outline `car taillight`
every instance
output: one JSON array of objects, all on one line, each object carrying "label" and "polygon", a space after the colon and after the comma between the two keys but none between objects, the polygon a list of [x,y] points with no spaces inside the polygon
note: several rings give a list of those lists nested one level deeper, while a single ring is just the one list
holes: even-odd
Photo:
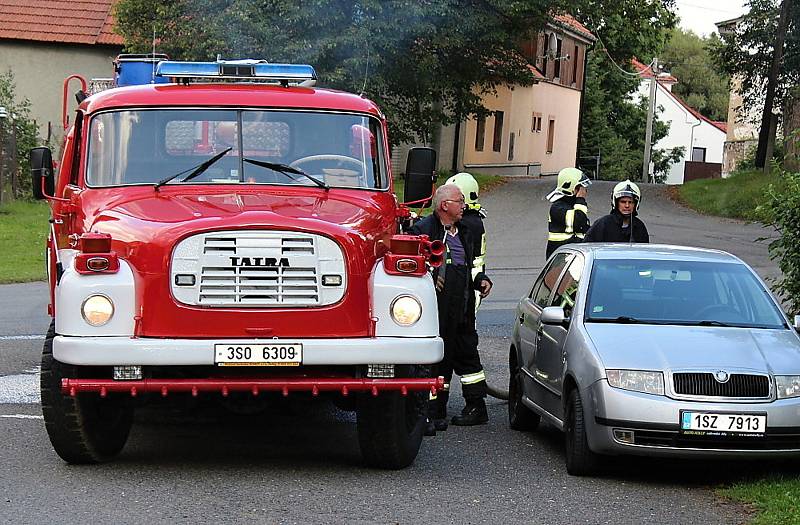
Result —
[{"label": "car taillight", "polygon": [[116,254],[111,249],[112,237],[108,234],[89,232],[80,236],[79,243],[80,252],[75,258],[74,263],[74,267],[77,272],[81,274],[112,273],[118,272],[120,267],[119,260]]}]

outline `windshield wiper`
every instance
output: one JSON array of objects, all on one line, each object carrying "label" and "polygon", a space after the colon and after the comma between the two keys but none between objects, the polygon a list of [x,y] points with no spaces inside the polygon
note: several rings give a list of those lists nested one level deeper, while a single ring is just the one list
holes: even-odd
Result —
[{"label": "windshield wiper", "polygon": [[165,178],[155,184],[154,188],[157,192],[161,186],[188,172],[190,172],[188,176],[184,178],[181,182],[186,182],[198,176],[207,170],[212,165],[222,158],[226,154],[234,148],[230,147],[215,155],[197,166],[180,172]]},{"label": "windshield wiper", "polygon": [[625,316],[619,316],[615,318],[598,318],[592,317],[586,319],[590,322],[607,323],[632,324],[650,324],[652,321],[644,321],[633,317]]},{"label": "windshield wiper", "polygon": [[282,174],[287,177],[293,180],[297,180],[289,174],[295,174],[305,177],[310,180],[318,186],[328,191],[330,188],[326,183],[316,178],[301,170],[285,164],[268,162],[255,160],[254,159],[244,158],[243,161],[247,163],[266,168]]},{"label": "windshield wiper", "polygon": [[714,320],[703,320],[695,323],[696,325],[701,326],[709,326],[730,327],[734,325]]}]

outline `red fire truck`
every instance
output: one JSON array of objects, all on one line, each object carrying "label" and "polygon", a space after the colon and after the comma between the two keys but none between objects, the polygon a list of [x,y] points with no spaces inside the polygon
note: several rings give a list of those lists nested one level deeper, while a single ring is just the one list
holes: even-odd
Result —
[{"label": "red fire truck", "polygon": [[[31,154],[35,194],[50,201],[52,213],[47,252],[52,322],[43,349],[41,383],[42,407],[47,430],[56,453],[69,463],[94,463],[112,459],[125,446],[136,410],[150,398],[175,395],[265,403],[287,397],[331,396],[356,412],[358,441],[366,464],[382,468],[404,468],[418,454],[424,425],[424,403],[444,382],[430,374],[430,366],[442,358],[434,287],[426,267],[441,261],[441,244],[401,233],[408,210],[394,196],[386,119],[375,104],[359,95],[312,87],[317,77],[311,66],[245,61],[186,62],[119,56],[114,87],[89,96],[79,90],[79,105],[66,134],[57,176],[49,149],[36,147]],[[408,155],[405,201],[430,198],[435,157],[431,150],[417,149]]]}]

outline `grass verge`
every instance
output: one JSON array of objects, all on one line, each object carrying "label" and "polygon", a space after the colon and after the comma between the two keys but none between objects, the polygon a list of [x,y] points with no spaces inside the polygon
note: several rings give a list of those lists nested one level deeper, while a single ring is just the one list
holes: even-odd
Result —
[{"label": "grass verge", "polygon": [[46,278],[44,255],[45,245],[48,232],[49,206],[43,202],[14,201],[0,206],[0,273],[0,283],[24,282],[42,280]]},{"label": "grass verge", "polygon": [[724,179],[702,179],[688,182],[679,187],[673,194],[679,202],[703,214],[748,220],[759,220],[756,208],[763,200],[762,196],[768,185],[779,180],[778,174],[765,175],[762,171],[743,171],[734,173],[731,177]]},{"label": "grass verge", "polygon": [[750,523],[754,525],[784,525],[800,523],[800,479],[793,479],[781,477],[770,477],[758,481],[737,483],[729,487],[717,491],[720,495],[729,499],[751,505],[757,512]]}]

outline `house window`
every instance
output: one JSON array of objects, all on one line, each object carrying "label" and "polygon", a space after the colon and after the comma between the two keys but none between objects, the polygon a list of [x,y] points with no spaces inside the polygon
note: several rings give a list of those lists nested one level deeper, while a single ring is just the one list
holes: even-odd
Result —
[{"label": "house window", "polygon": [[555,122],[555,118],[550,118],[549,120],[547,136],[547,146],[546,153],[550,154],[553,152],[554,146]]},{"label": "house window", "polygon": [[508,161],[512,161],[514,157],[515,136],[515,132],[511,132],[510,135],[509,146],[508,157]]},{"label": "house window", "polygon": [[542,129],[542,114],[534,112],[532,114],[532,118],[531,133],[540,133]]},{"label": "house window", "polygon": [[496,111],[494,115],[495,116],[495,120],[493,138],[493,151],[497,152],[501,152],[502,142],[502,137],[504,114],[502,111]]},{"label": "house window", "polygon": [[694,147],[693,146],[691,160],[695,162],[706,162],[706,148]]},{"label": "house window", "polygon": [[553,79],[560,79],[561,73],[562,51],[562,39],[558,38],[556,40],[556,55],[554,58],[554,74]]},{"label": "house window", "polygon": [[484,116],[477,117],[475,144],[475,151],[483,151],[484,147],[485,128],[486,120]]},{"label": "house window", "polygon": [[578,45],[574,45],[574,53],[572,59],[572,75],[571,84],[576,87],[577,84],[578,69],[579,53],[579,49]]}]

